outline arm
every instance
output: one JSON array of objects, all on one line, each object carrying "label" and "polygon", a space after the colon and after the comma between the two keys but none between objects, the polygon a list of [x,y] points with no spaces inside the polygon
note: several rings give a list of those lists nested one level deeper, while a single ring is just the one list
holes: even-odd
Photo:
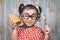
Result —
[{"label": "arm", "polygon": [[11,40],[17,40],[17,30],[13,30],[11,36]]},{"label": "arm", "polygon": [[19,25],[13,24],[15,23],[11,20],[10,19],[10,23],[12,31],[11,36],[11,40],[17,40],[17,26]]},{"label": "arm", "polygon": [[13,28],[11,36],[11,40],[17,40],[17,31],[18,30],[14,29]]},{"label": "arm", "polygon": [[46,35],[45,36],[44,40],[50,40],[50,35],[48,34]]},{"label": "arm", "polygon": [[49,26],[47,25],[45,25],[45,36],[44,40],[50,40],[50,34],[51,30]]}]

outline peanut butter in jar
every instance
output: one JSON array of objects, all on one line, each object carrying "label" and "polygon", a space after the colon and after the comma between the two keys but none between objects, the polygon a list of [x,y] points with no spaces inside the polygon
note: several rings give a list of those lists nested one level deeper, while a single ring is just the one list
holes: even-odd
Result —
[{"label": "peanut butter in jar", "polygon": [[14,21],[15,24],[19,25],[21,23],[21,19],[19,18],[17,14],[14,13],[9,16],[10,20]]}]

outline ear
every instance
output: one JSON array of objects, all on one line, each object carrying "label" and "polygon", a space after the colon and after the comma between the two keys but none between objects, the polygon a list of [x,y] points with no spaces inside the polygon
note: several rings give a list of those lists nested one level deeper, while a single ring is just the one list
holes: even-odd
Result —
[{"label": "ear", "polygon": [[41,14],[39,12],[38,15],[37,21],[40,21],[41,19]]},{"label": "ear", "polygon": [[22,14],[19,15],[20,19],[22,19]]},{"label": "ear", "polygon": [[21,18],[21,15],[19,13],[19,18]]}]

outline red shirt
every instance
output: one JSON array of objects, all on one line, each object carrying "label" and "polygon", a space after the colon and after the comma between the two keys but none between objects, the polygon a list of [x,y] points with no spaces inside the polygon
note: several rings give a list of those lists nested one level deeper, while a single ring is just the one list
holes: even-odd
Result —
[{"label": "red shirt", "polygon": [[30,28],[18,27],[18,32],[17,30],[18,37],[17,35],[18,39],[19,40],[44,40],[44,34],[40,27],[32,27]]}]

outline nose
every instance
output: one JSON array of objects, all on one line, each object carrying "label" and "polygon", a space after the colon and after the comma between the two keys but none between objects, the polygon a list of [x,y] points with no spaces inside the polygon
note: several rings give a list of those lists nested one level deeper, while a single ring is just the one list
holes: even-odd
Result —
[{"label": "nose", "polygon": [[30,16],[28,20],[32,20],[32,18]]}]

